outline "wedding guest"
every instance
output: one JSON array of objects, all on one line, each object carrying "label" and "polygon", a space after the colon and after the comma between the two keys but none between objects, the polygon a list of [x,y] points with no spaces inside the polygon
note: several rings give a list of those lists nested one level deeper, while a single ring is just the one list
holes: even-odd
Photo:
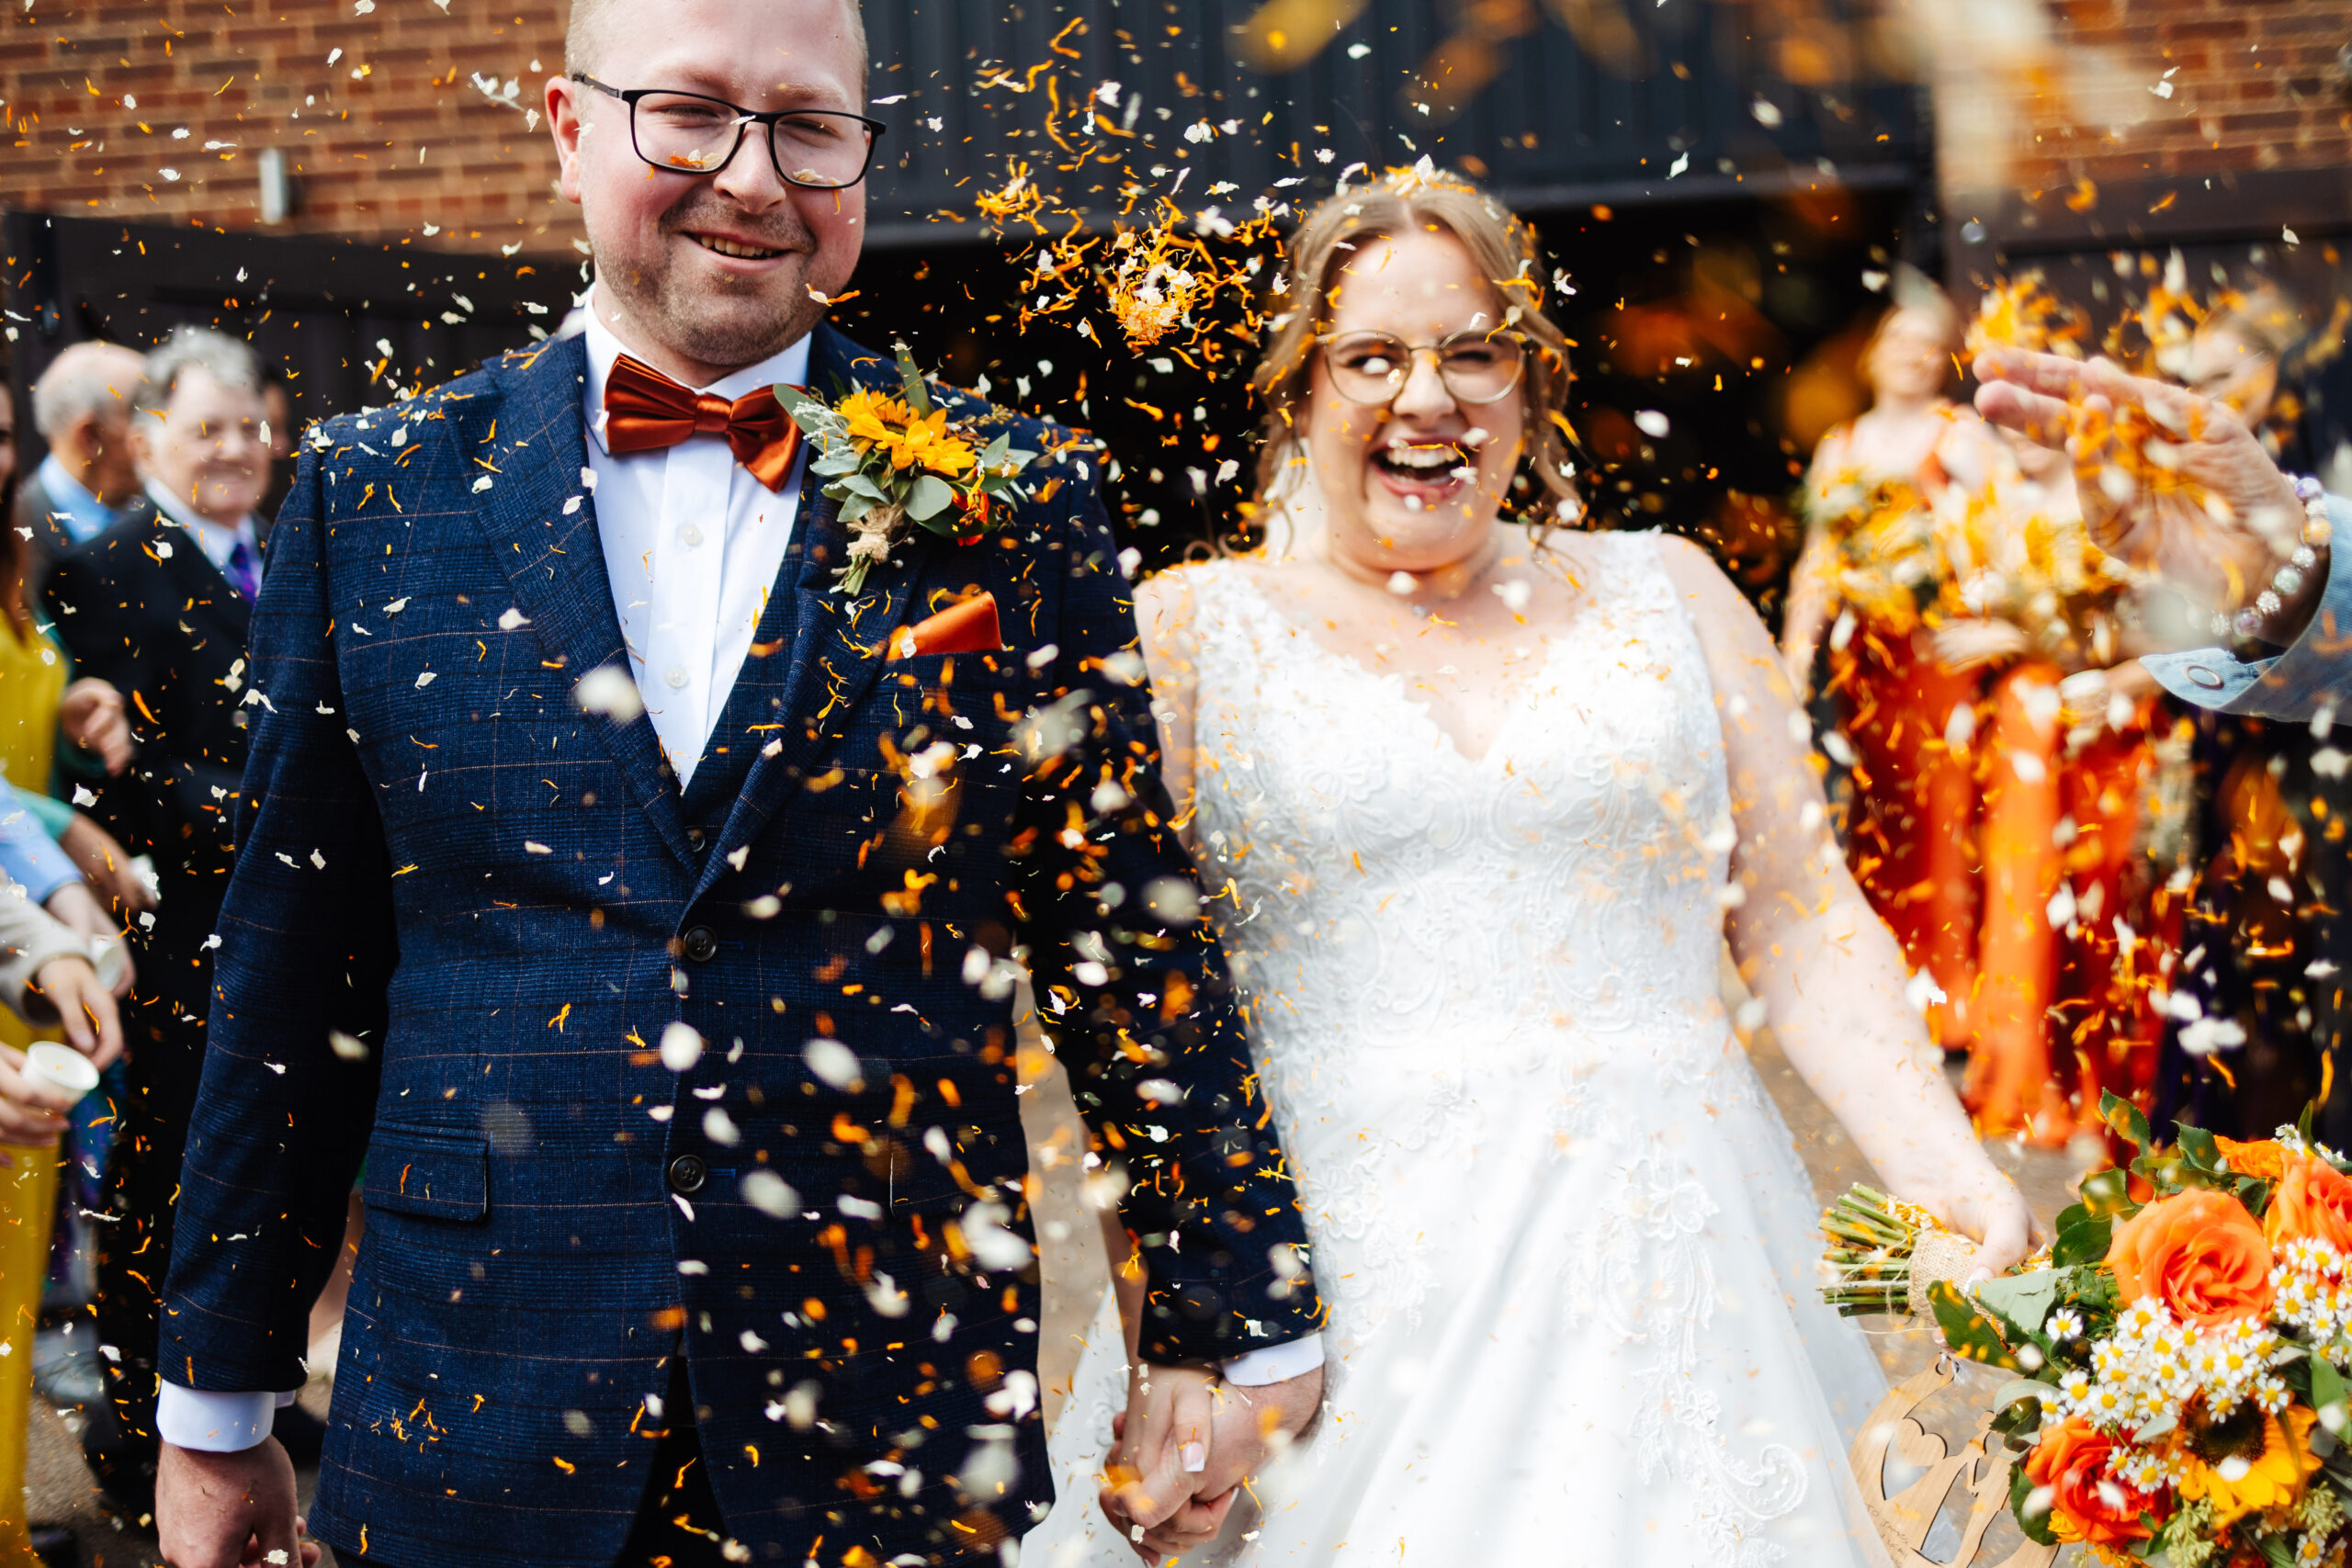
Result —
[{"label": "wedding guest", "polygon": [[[37,1038],[89,1041],[88,1020],[103,1018],[95,1055],[107,1064],[119,1053],[119,1029],[111,997],[99,993],[94,971],[84,984],[79,970],[90,961],[81,940],[93,933],[115,934],[74,867],[27,807],[0,806],[0,874],[10,886],[0,893],[0,1330],[7,1355],[0,1359],[0,1568],[39,1568],[41,1562],[72,1562],[73,1536],[62,1525],[30,1523],[23,1506],[29,1400],[34,1371],[33,1333],[43,1305],[60,1182],[60,1142],[77,1097],[25,1077],[23,1048]],[[23,753],[44,753],[56,722],[39,723],[38,699],[56,688],[26,670],[0,664],[0,755],[15,776],[48,778],[47,766],[34,768]],[[12,516],[17,472],[13,404],[0,396],[0,517]],[[0,604],[8,626],[6,643],[14,648],[29,629],[19,578],[10,570],[0,576]],[[20,559],[25,541],[10,528],[0,545],[0,563]],[[74,918],[79,932],[41,919],[34,905]]]},{"label": "wedding guest", "polygon": [[[1968,743],[1983,679],[1978,670],[1948,668],[1937,660],[1918,608],[1950,575],[1934,547],[1931,511],[1949,487],[1980,482],[1991,455],[1984,427],[1946,395],[1962,330],[1956,310],[1935,285],[1907,269],[1862,358],[1875,398],[1871,411],[1823,437],[1807,476],[1808,537],[1792,583],[1781,646],[1795,688],[1831,695],[1855,759],[1846,838],[1858,877],[1874,908],[1897,933],[1913,970],[1928,974],[1943,997],[1929,1007],[1930,1028],[1947,1050],[1965,1048],[1972,1035],[1978,921],[1972,832],[1978,793]],[[1849,554],[1862,570],[1842,570]]]},{"label": "wedding guest", "polygon": [[[2352,573],[2334,571],[2333,536],[2352,524],[2352,502],[2327,494],[2315,479],[2291,478],[2269,455],[2250,425],[2223,401],[2125,371],[2104,358],[2083,362],[2047,354],[2005,348],[1978,356],[1976,405],[1985,417],[2070,457],[2085,518],[2104,548],[2177,590],[2197,608],[2199,633],[2215,646],[2146,657],[2143,661],[2173,694],[2199,706],[2236,713],[2306,719],[2352,698]],[[2165,482],[2152,482],[2151,439],[2162,440]]]},{"label": "wedding guest", "polygon": [[[183,327],[148,356],[130,392],[143,487],[112,527],[59,556],[45,589],[48,610],[79,668],[125,694],[133,706],[136,760],[119,775],[96,781],[97,813],[132,854],[151,858],[160,889],[152,919],[132,927],[130,941],[144,980],[130,1011],[128,1083],[109,1150],[105,1224],[99,1228],[97,1337],[107,1357],[108,1398],[84,1429],[84,1450],[109,1500],[134,1521],[153,1510],[158,1261],[168,1258],[181,1156],[204,1054],[214,932],[233,858],[231,827],[245,761],[247,708],[242,704],[247,619],[263,574],[253,512],[267,476],[258,369],[244,344],[210,330]],[[286,1425],[289,1437],[315,1438],[296,1415]]]},{"label": "wedding guest", "polygon": [[112,525],[139,492],[140,482],[130,434],[130,396],[141,374],[141,359],[137,351],[113,344],[88,341],[68,346],[36,379],[32,391],[33,421],[50,451],[23,486],[12,514],[17,526],[30,528],[44,557],[96,536]]}]

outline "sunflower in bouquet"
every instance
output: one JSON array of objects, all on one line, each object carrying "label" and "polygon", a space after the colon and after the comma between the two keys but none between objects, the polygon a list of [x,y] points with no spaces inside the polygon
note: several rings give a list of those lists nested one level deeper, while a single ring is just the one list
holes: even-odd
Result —
[{"label": "sunflower in bouquet", "polygon": [[[2169,1562],[2175,1568],[2342,1567],[2352,1553],[2352,1450],[2342,1447],[2352,1354],[2352,1180],[2343,1156],[2311,1139],[2310,1117],[2266,1140],[2242,1144],[2181,1124],[2176,1145],[2156,1146],[2138,1110],[2109,1094],[2101,1113],[2138,1154],[2130,1167],[2086,1179],[2081,1201],[2059,1216],[2055,1243],[2016,1272],[1962,1293],[1946,1278],[1928,1282],[1923,1293],[1955,1354],[2018,1374],[1996,1393],[1994,1428],[2023,1460],[2013,1473],[2011,1508],[2035,1541],[2079,1543],[2101,1563]],[[1839,1241],[1848,1277],[1831,1299],[1854,1301],[1855,1225]],[[1881,1244],[1883,1272],[1900,1268],[1900,1237]],[[2135,1201],[2132,1177],[2150,1198]]]}]

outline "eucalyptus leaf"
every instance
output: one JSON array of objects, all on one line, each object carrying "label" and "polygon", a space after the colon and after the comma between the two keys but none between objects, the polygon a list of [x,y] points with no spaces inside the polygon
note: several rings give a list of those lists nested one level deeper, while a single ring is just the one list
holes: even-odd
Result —
[{"label": "eucalyptus leaf", "polygon": [[1011,436],[1009,432],[998,435],[988,446],[982,454],[979,460],[981,467],[986,469],[992,469],[1006,462],[1011,451]]},{"label": "eucalyptus leaf", "polygon": [[925,473],[916,479],[907,503],[908,514],[917,522],[926,522],[954,503],[955,490],[947,481],[933,474]]},{"label": "eucalyptus leaf", "polygon": [[2041,1330],[2064,1280],[2058,1269],[2042,1269],[2023,1275],[2005,1276],[1986,1280],[1975,1287],[1971,1298],[2029,1334]]},{"label": "eucalyptus leaf", "polygon": [[837,522],[845,528],[862,519],[876,503],[863,497],[853,496],[842,500]]},{"label": "eucalyptus leaf", "polygon": [[1938,1280],[1929,1285],[1928,1292],[1932,1308],[1949,1347],[1955,1355],[2003,1370],[2022,1372],[2022,1365],[2002,1339],[1995,1320],[1965,1299],[1949,1281]]}]

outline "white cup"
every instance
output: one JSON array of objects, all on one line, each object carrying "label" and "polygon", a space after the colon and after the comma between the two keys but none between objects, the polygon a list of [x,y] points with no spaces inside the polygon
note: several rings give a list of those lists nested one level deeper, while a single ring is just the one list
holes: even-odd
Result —
[{"label": "white cup", "polygon": [[105,937],[90,939],[89,943],[96,977],[101,988],[112,993],[119,987],[129,962],[126,948],[119,940]]},{"label": "white cup", "polygon": [[98,1087],[101,1073],[90,1059],[68,1045],[44,1042],[30,1045],[22,1075],[28,1079],[80,1097]]}]

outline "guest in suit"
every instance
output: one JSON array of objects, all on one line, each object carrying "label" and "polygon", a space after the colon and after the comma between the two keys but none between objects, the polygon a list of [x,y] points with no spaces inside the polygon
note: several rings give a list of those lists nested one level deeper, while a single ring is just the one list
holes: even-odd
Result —
[{"label": "guest in suit", "polygon": [[140,482],[130,430],[130,400],[143,367],[138,352],[111,343],[87,342],[69,345],[37,378],[31,393],[34,423],[50,450],[17,494],[16,525],[31,529],[39,555],[44,559],[105,531],[139,493]]},{"label": "guest in suit", "polygon": [[[167,1297],[159,1533],[180,1568],[215,1568],[299,1550],[292,1470],[269,1434],[274,1404],[302,1382],[306,1309],[344,1232],[344,1190],[365,1154],[368,1231],[351,1286],[314,1523],[339,1553],[401,1567],[994,1560],[1053,1505],[1035,1377],[1039,1306],[1012,1052],[1013,955],[1031,969],[1147,1274],[1138,1353],[1159,1368],[1128,1423],[1162,1517],[1189,1499],[1219,1381],[1246,1384],[1277,1432],[1302,1427],[1321,1390],[1320,1319],[1302,1219],[1165,789],[1127,590],[1098,489],[1102,456],[1077,435],[940,389],[946,415],[1042,455],[998,526],[964,544],[914,529],[846,593],[850,539],[768,390],[778,382],[898,392],[890,365],[824,326],[820,301],[847,288],[865,225],[865,37],[849,0],[582,0],[547,103],[567,195],[582,203],[598,268],[588,327],[388,410],[326,421],[308,436],[254,626],[253,740]],[[364,1093],[333,1079],[338,1051],[367,1059]]]},{"label": "guest in suit", "polygon": [[122,773],[97,781],[97,814],[130,853],[152,858],[160,887],[151,923],[134,923],[130,934],[142,984],[129,1011],[129,1077],[108,1160],[107,1224],[100,1227],[97,1320],[112,1404],[86,1427],[84,1446],[108,1496],[135,1520],[152,1508],[157,1293],[172,1233],[172,1201],[202,1062],[212,967],[210,947],[233,856],[231,827],[245,761],[247,710],[240,705],[250,604],[262,577],[253,510],[267,475],[257,368],[243,344],[209,330],[183,328],[148,357],[130,396],[136,414],[131,435],[146,481],[115,525],[59,556],[46,587],[47,607],[81,671],[107,682],[129,699],[137,758]]}]

